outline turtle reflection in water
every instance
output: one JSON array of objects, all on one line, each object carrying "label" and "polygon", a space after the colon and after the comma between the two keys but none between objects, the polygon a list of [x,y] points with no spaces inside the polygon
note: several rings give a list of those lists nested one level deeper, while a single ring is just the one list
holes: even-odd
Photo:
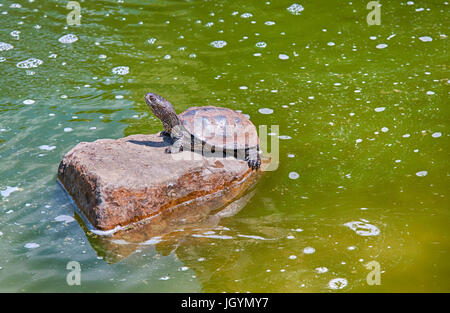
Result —
[{"label": "turtle reflection in water", "polygon": [[231,155],[237,158],[246,160],[250,168],[256,170],[260,167],[261,163],[259,147],[259,140],[256,129],[253,123],[242,114],[230,109],[212,106],[198,107],[191,107],[179,115],[177,115],[173,105],[167,100],[161,96],[154,93],[147,93],[145,97],[146,102],[156,117],[162,121],[164,128],[163,135],[170,136],[173,140],[172,145],[166,149],[166,153],[176,153],[186,150],[200,152],[204,155],[210,153],[215,154],[219,153],[225,157]]}]

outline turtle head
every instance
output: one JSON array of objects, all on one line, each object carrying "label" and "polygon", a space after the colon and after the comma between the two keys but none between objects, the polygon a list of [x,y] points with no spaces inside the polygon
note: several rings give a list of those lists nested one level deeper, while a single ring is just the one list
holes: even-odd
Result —
[{"label": "turtle head", "polygon": [[179,119],[173,106],[170,102],[163,97],[157,94],[149,92],[145,96],[145,100],[147,104],[156,117],[162,121],[165,131],[170,134],[173,127],[180,124]]}]

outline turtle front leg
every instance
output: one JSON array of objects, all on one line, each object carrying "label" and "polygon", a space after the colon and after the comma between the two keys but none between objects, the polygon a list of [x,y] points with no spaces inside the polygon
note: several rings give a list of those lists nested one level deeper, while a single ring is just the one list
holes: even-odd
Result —
[{"label": "turtle front leg", "polygon": [[250,149],[249,148],[248,155],[246,156],[246,160],[247,162],[249,167],[253,169],[251,170],[257,170],[261,165],[261,160],[259,152],[259,147],[254,148]]},{"label": "turtle front leg", "polygon": [[164,130],[160,133],[162,137],[163,136],[167,136],[170,137],[171,136],[170,133]]},{"label": "turtle front leg", "polygon": [[166,148],[165,152],[169,154],[173,154],[178,153],[182,151],[183,151],[183,147],[182,142],[183,144],[182,137],[178,138],[175,138],[173,144],[167,148]]}]

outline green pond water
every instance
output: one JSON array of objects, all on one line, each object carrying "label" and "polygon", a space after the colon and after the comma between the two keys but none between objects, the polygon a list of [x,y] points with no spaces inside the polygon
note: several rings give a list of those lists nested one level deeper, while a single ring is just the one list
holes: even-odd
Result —
[{"label": "green pond water", "polygon": [[[450,292],[449,125],[450,118],[448,52],[449,1],[381,1],[381,25],[367,25],[367,1],[146,1],[81,1],[81,25],[67,25],[67,1],[15,1],[0,1],[0,291],[17,292],[68,291],[183,292]],[[243,111],[255,125],[279,125],[279,165],[276,171],[265,172],[239,212],[212,225],[179,232],[177,240],[153,240],[131,245],[124,241],[109,242],[86,229],[55,178],[61,157],[79,142],[162,131],[161,122],[150,114],[142,96],[150,90],[169,98],[179,113],[193,105],[216,105]],[[68,286],[66,263],[77,260],[81,266],[81,286]],[[366,278],[370,271],[365,265],[372,260],[380,263],[381,285],[368,285]]]}]

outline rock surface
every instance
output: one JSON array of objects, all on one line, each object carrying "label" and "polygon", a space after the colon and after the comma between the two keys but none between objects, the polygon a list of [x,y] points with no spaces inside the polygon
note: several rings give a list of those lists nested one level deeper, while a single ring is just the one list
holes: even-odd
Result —
[{"label": "rock surface", "polygon": [[[65,155],[59,166],[58,179],[92,226],[101,230],[109,230],[148,218],[176,207],[185,207],[189,201],[199,203],[201,198],[222,198],[221,191],[229,189],[235,190],[231,193],[235,196],[250,185],[244,182],[251,177],[256,176],[256,172],[252,172],[245,161],[229,158],[202,157],[200,154],[187,151],[174,155],[167,154],[163,151],[170,143],[166,138],[158,135],[134,135],[116,140],[108,139],[101,139],[94,142],[81,142]],[[188,210],[195,215],[192,204]],[[224,203],[233,199],[227,199]]]}]

